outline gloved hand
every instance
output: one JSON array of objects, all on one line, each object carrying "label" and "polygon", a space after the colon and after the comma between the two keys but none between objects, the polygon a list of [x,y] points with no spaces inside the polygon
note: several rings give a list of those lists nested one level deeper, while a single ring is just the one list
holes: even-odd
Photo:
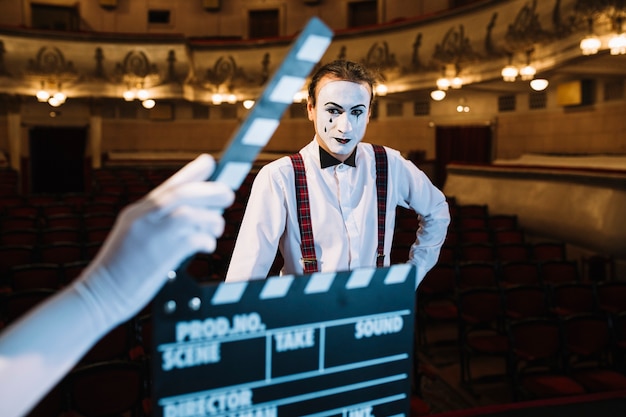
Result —
[{"label": "gloved hand", "polygon": [[107,326],[124,321],[135,314],[154,297],[167,279],[168,272],[177,268],[183,260],[198,252],[214,252],[217,239],[224,231],[223,210],[234,202],[234,193],[224,184],[205,181],[214,170],[215,162],[211,156],[203,154],[188,164],[141,200],[125,208],[120,214],[110,234],[97,255],[75,284],[76,288],[87,301],[93,304],[94,309]]}]

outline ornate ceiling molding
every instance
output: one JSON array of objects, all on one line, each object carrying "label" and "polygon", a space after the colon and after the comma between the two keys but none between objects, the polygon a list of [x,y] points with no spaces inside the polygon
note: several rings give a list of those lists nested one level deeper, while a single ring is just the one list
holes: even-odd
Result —
[{"label": "ornate ceiling molding", "polygon": [[451,27],[444,35],[440,43],[437,43],[432,57],[435,62],[441,65],[450,64],[461,65],[459,64],[474,62],[481,59],[481,55],[475,52],[472,47],[472,43],[469,37],[465,33],[465,26],[461,24],[456,27]]},{"label": "ornate ceiling molding", "polygon": [[35,58],[29,59],[24,73],[24,78],[31,79],[50,80],[61,83],[78,81],[80,75],[74,66],[72,61],[68,61],[61,50],[57,47],[53,46],[43,46],[38,51]]},{"label": "ornate ceiling molding", "polygon": [[[209,93],[221,90],[237,94],[239,98],[255,98],[275,66],[282,58],[290,46],[287,41],[244,41],[196,42],[182,37],[168,38],[159,43],[144,36],[132,37],[62,33],[58,35],[13,28],[0,30],[0,92],[33,95],[37,86],[31,81],[48,77],[57,77],[75,84],[75,90],[67,89],[68,97],[121,97],[123,88],[140,84],[153,90],[154,98],[170,99],[206,100]],[[321,62],[341,58],[357,60],[380,72],[388,84],[390,93],[432,88],[443,67],[461,67],[469,82],[500,78],[500,71],[512,55],[524,56],[533,49],[533,59],[545,62],[541,70],[559,65],[565,60],[577,58],[577,45],[585,31],[582,15],[586,13],[616,14],[616,1],[568,0],[545,1],[510,0],[486,2],[456,13],[386,25],[377,28],[337,34]]]},{"label": "ornate ceiling molding", "polygon": [[536,11],[538,1],[534,0],[531,6],[527,4],[520,9],[514,21],[509,25],[504,39],[507,51],[511,53],[521,52],[531,50],[535,44],[545,42],[551,39],[554,35],[544,30],[539,19],[539,15]]},{"label": "ornate ceiling molding", "polygon": [[161,78],[156,64],[152,63],[146,54],[142,51],[136,50],[132,50],[125,55],[124,59],[116,64],[115,69],[115,75],[114,79],[118,82],[134,87],[139,85],[143,88],[148,88],[160,84]]}]

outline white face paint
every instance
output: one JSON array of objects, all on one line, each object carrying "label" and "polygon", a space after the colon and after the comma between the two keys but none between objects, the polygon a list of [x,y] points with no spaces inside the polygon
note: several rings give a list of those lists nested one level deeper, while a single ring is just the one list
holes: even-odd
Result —
[{"label": "white face paint", "polygon": [[309,102],[307,106],[308,118],[314,123],[318,145],[342,162],[350,155],[365,135],[367,125],[369,121],[371,92],[367,84],[351,82],[324,76],[320,81],[317,90],[317,98],[315,107]]}]

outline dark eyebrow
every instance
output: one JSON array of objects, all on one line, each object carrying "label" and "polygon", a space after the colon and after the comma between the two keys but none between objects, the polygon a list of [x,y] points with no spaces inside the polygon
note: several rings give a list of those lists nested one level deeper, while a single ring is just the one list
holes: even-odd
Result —
[{"label": "dark eyebrow", "polygon": [[[326,105],[324,106],[330,106],[328,105],[334,106],[338,108],[342,109],[344,108],[340,105],[336,103],[332,102],[328,102],[324,104]],[[350,108],[353,110],[359,107],[367,107],[363,104],[358,104]]]},{"label": "dark eyebrow", "polygon": [[324,106],[330,106],[328,105],[332,106],[337,107],[342,109],[343,107],[336,103],[332,102],[328,102],[324,104],[326,105]]}]

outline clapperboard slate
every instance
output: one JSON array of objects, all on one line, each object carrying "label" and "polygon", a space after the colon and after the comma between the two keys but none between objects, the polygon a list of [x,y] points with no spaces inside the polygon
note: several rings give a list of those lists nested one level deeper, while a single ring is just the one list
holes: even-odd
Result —
[{"label": "clapperboard slate", "polygon": [[408,416],[412,355],[415,281],[415,270],[409,263],[378,269],[366,269],[349,272],[276,277],[255,281],[198,285],[192,278],[183,276],[168,282],[155,299],[153,306],[153,415],[171,417],[222,416],[226,417],[365,416]]}]

